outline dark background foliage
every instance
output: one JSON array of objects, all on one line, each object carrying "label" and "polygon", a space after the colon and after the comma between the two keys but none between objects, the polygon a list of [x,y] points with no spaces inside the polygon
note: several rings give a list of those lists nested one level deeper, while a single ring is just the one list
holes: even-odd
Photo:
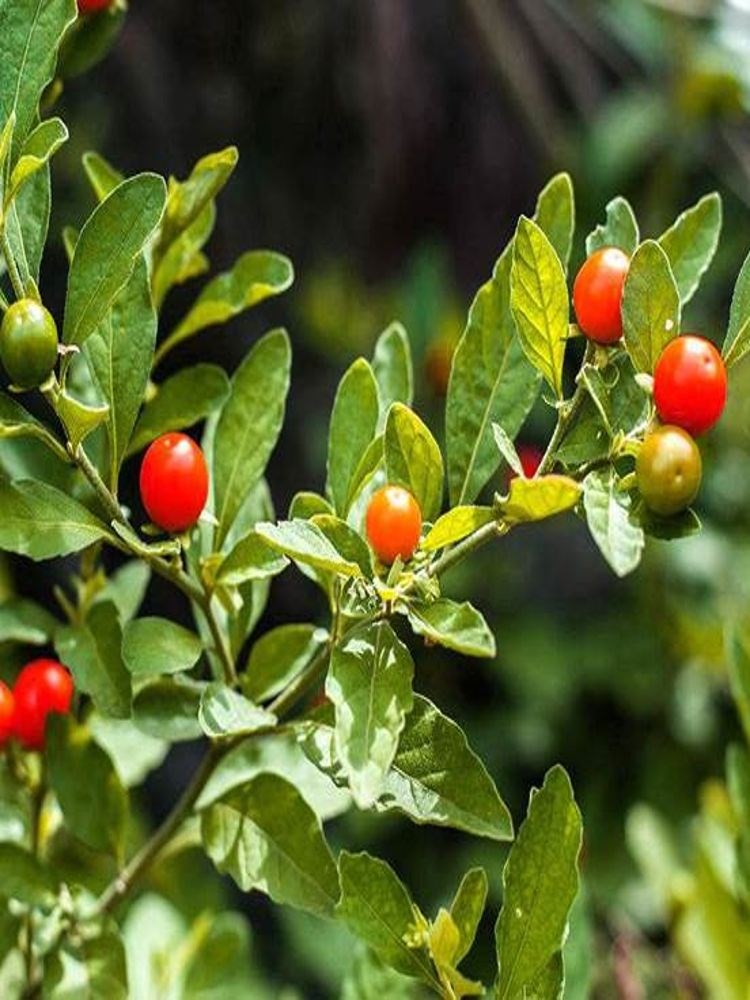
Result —
[{"label": "dark background foliage", "polygon": [[[727,46],[750,32],[730,3],[555,0],[217,0],[209,5],[182,0],[135,1],[110,59],[83,78],[70,81],[62,98],[73,140],[59,159],[55,233],[91,204],[78,164],[83,150],[96,147],[126,173],[148,168],[183,177],[201,154],[236,142],[241,165],[220,203],[218,225],[209,250],[215,266],[224,267],[248,247],[274,247],[294,259],[298,283],[286,299],[186,345],[184,354],[218,361],[231,369],[260,331],[281,321],[290,329],[295,355],[288,423],[270,469],[270,483],[280,512],[297,489],[322,486],[327,416],[338,376],[392,318],[404,320],[416,348],[419,408],[439,433],[446,363],[474,291],[486,278],[517,220],[554,169],[569,169],[576,183],[579,227],[574,266],[582,259],[582,240],[616,192],[630,196],[646,233],[657,234],[685,207],[714,186],[723,191],[727,223],[722,251],[689,318],[692,325],[718,340],[726,319],[731,281],[748,246],[748,132],[743,82]],[[625,818],[633,803],[650,800],[678,821],[692,811],[701,781],[720,770],[724,745],[735,724],[726,698],[716,604],[733,586],[746,541],[749,427],[741,383],[724,427],[706,442],[712,469],[701,500],[709,531],[701,541],[654,548],[633,580],[614,581],[576,520],[528,531],[492,549],[449,579],[449,587],[484,608],[498,635],[498,661],[484,665],[434,650],[419,656],[417,684],[463,723],[519,818],[530,786],[558,759],[571,770],[586,822],[586,877],[596,921],[603,996],[617,977],[611,957],[629,948],[654,997],[676,979],[639,901],[625,842]],[[354,815],[342,822],[333,839],[378,846],[430,907],[463,864],[486,863],[497,893],[502,854],[457,835]],[[264,904],[232,898],[249,911],[262,962],[278,983],[295,982],[307,997],[331,995],[349,957],[338,933]],[[323,611],[311,585],[289,572],[275,586],[263,625],[309,620]],[[154,817],[163,814],[183,784],[191,749],[175,754],[148,785],[142,804]],[[207,873],[182,861],[159,875],[171,894],[193,912],[210,903]],[[44,281],[61,302],[65,259],[58,239],[47,255]],[[149,606],[178,616],[184,609],[155,584]],[[541,442],[550,416],[534,413],[523,437]],[[195,292],[188,286],[170,300],[176,317]],[[47,594],[47,576],[25,579],[22,587]]]}]

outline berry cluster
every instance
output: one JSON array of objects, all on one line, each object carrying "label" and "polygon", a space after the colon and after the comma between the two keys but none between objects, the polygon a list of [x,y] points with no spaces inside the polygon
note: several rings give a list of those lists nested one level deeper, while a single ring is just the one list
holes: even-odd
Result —
[{"label": "berry cluster", "polygon": [[18,676],[12,690],[4,683],[0,681],[0,746],[4,746],[14,737],[28,750],[40,750],[44,747],[45,727],[48,716],[52,713],[67,714],[70,710],[74,690],[72,678],[64,666],[52,659],[37,659],[25,665]]},{"label": "berry cluster", "polygon": [[[670,516],[685,510],[696,497],[701,483],[702,467],[700,452],[694,439],[714,426],[722,414],[727,399],[727,371],[721,355],[709,340],[693,334],[685,334],[670,341],[661,353],[654,371],[653,396],[658,421],[649,429],[637,455],[636,474],[639,491],[647,507],[659,516]],[[619,249],[610,247],[598,250],[586,260],[575,279],[573,297],[579,328],[590,340],[603,345],[615,345],[623,336],[621,303],[629,266],[629,257]]]}]

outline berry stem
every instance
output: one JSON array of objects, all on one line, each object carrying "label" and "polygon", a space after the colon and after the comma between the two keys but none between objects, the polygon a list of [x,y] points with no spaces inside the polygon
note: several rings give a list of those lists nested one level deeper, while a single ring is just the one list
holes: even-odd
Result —
[{"label": "berry stem", "polygon": [[[556,454],[565,437],[571,428],[587,395],[586,387],[582,380],[577,379],[575,390],[571,398],[560,406],[557,422],[550,441],[536,472],[535,477],[541,476],[548,472],[554,464]],[[585,352],[581,367],[594,361],[596,353],[596,345],[589,341]]]},{"label": "berry stem", "polygon": [[12,251],[5,226],[3,221],[2,228],[2,249],[6,262],[8,273],[17,299],[23,299],[26,295],[26,291]]}]

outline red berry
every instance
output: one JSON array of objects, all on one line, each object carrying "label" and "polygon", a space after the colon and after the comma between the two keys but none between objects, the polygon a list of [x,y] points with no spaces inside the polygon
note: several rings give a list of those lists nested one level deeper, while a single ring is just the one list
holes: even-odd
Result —
[{"label": "red berry", "polygon": [[140,491],[143,504],[152,522],[168,532],[178,532],[186,530],[196,523],[206,503],[209,485],[208,472],[202,451],[190,437],[179,433],[169,433],[161,436],[150,445],[143,459],[140,472]]},{"label": "red berry", "polygon": [[0,747],[4,746],[8,741],[13,732],[14,703],[15,703],[13,694],[10,689],[4,682],[0,681]]},{"label": "red berry", "polygon": [[368,506],[366,516],[366,533],[373,550],[381,562],[390,565],[400,556],[404,560],[410,559],[419,543],[422,524],[421,510],[416,500],[408,490],[396,485],[388,485],[378,490],[373,496]]},{"label": "red berry", "polygon": [[727,399],[727,373],[722,357],[714,345],[705,338],[695,335],[684,335],[671,340],[661,353],[654,372],[654,398],[657,411],[662,422],[679,426],[694,436],[702,434],[713,426],[722,414]]},{"label": "red berry", "polygon": [[596,251],[584,262],[575,279],[573,293],[574,307],[579,327],[589,339],[602,344],[613,344],[622,337],[621,305],[623,290],[631,259],[621,250],[612,246]]},{"label": "red berry", "polygon": [[[541,449],[535,445],[522,443],[518,447],[518,456],[520,460],[525,478],[531,478],[536,474],[543,457],[543,453]],[[515,479],[515,476],[510,477]]]},{"label": "red berry", "polygon": [[25,665],[17,678],[13,691],[15,705],[13,719],[13,733],[27,749],[41,749],[44,744],[45,725],[49,713],[67,714],[70,709],[74,688],[72,679],[66,668],[57,661],[49,659],[38,659]]},{"label": "red berry", "polygon": [[113,0],[78,0],[78,10],[80,15],[87,15],[101,11],[111,6]]}]

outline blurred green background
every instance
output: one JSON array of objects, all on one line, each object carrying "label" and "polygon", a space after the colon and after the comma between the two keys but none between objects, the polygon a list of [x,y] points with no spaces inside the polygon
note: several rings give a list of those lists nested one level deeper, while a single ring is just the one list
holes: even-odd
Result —
[{"label": "blurred green background", "polygon": [[[280,512],[297,489],[322,487],[328,414],[340,372],[395,318],[409,330],[415,354],[418,410],[440,437],[447,372],[472,296],[545,181],[555,170],[568,169],[576,186],[578,226],[573,269],[582,261],[584,239],[616,193],[631,199],[645,235],[657,235],[702,194],[717,188],[724,198],[725,226],[720,251],[686,317],[686,327],[722,339],[733,282],[750,244],[750,4],[742,0],[217,0],[208,6],[188,0],[135,1],[112,56],[88,75],[69,82],[61,100],[72,141],[59,158],[53,235],[91,207],[79,164],[82,151],[95,147],[127,173],[150,168],[184,177],[200,154],[236,142],[242,154],[239,169],[223,198],[210,256],[222,267],[248,247],[274,247],[292,256],[299,277],[290,296],[184,348],[232,368],[262,329],[282,321],[290,330],[296,355],[287,425],[268,476]],[[722,635],[727,616],[747,611],[750,585],[750,369],[734,371],[730,406],[720,426],[702,442],[707,473],[699,505],[705,529],[700,537],[670,545],[651,543],[642,568],[628,581],[615,581],[575,518],[518,533],[454,572],[447,585],[455,596],[471,596],[496,629],[499,653],[494,663],[468,661],[442,650],[418,654],[417,685],[463,725],[520,821],[531,785],[557,760],[569,768],[584,815],[586,900],[594,960],[591,995],[628,998],[709,996],[670,945],[658,910],[627,848],[626,819],[637,802],[654,804],[681,838],[689,829],[704,782],[721,774],[726,744],[740,732],[728,694]],[[250,917],[257,996],[336,997],[353,952],[343,931],[218,886],[208,867],[189,853],[163,865],[157,884],[189,918],[222,899]],[[486,864],[497,908],[504,851],[449,832],[410,826],[406,821],[349,814],[333,824],[333,843],[371,847],[390,860],[427,911],[435,909],[469,864]],[[289,572],[276,582],[262,628],[283,622],[315,620],[326,612],[311,583]],[[174,799],[195,757],[189,748],[176,752],[149,782],[141,799],[144,813],[159,818]],[[63,295],[64,256],[59,238],[48,253],[43,276],[51,297]],[[490,978],[492,931],[489,919],[467,971]],[[543,407],[532,416],[520,439],[542,444],[551,418]],[[47,570],[22,580],[23,590],[48,594]],[[168,592],[154,585],[149,607],[169,614]],[[170,306],[178,316],[194,292],[178,290]]]}]

